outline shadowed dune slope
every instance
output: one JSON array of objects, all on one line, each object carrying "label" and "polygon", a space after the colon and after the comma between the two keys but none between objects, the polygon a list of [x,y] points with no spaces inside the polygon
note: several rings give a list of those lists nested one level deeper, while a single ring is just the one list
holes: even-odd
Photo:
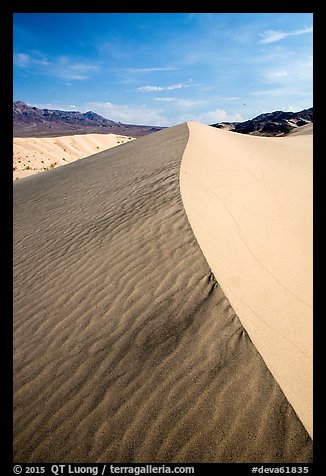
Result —
[{"label": "shadowed dune slope", "polygon": [[179,189],[180,162],[188,140],[188,126],[183,124],[153,134],[124,145],[54,170],[14,182],[14,462],[309,462],[312,458],[312,441],[254,346],[215,279],[198,245],[185,213]]}]

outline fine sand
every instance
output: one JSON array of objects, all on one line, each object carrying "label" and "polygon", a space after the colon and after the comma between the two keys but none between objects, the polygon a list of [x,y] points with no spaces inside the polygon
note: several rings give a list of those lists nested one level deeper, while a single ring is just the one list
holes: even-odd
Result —
[{"label": "fine sand", "polygon": [[13,138],[13,178],[14,180],[57,167],[91,155],[104,150],[117,146],[134,139],[135,138],[114,134],[82,134],[69,136],[42,138]]},{"label": "fine sand", "polygon": [[312,124],[307,124],[296,128],[291,130],[290,133],[292,135],[312,135],[313,133],[313,124],[311,123]]},{"label": "fine sand", "polygon": [[[14,461],[20,462],[309,462],[313,459],[311,438],[245,330],[212,272],[198,244],[187,217],[180,192],[180,167],[183,154],[188,151],[196,128],[182,124],[53,170],[14,182]],[[216,255],[221,257],[226,247],[217,241],[215,245]],[[234,140],[241,135],[212,129],[216,134],[229,134]],[[199,150],[198,161],[204,161],[204,151]],[[277,293],[274,300],[283,299]]]},{"label": "fine sand", "polygon": [[312,249],[312,128],[302,127],[301,134],[278,138],[246,136],[216,129],[197,123],[189,123],[190,137],[181,166],[181,191],[186,212],[199,244],[216,278],[255,345],[311,436],[312,434]]}]

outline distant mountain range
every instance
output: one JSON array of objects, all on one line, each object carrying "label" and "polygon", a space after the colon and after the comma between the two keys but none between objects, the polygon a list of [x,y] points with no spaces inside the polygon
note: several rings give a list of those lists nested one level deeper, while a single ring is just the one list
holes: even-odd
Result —
[{"label": "distant mountain range", "polygon": [[[63,135],[67,135],[93,133],[110,133],[136,137],[140,137],[162,129],[164,127],[140,125],[125,124],[107,119],[91,111],[84,113],[76,111],[68,111],[45,109],[30,106],[20,100],[13,103],[13,131],[14,137],[51,137]],[[270,113],[264,113],[250,120],[242,122],[222,122],[210,125],[213,127],[224,129],[245,134],[268,136],[276,136],[285,135],[298,127],[308,124],[313,123],[313,107],[299,112],[291,112],[277,111]]]},{"label": "distant mountain range", "polygon": [[289,112],[277,111],[270,113],[261,114],[254,118],[243,122],[223,122],[212,124],[212,127],[224,129],[245,134],[268,136],[277,136],[286,135],[294,129],[301,126],[313,123],[313,107],[298,112]]},{"label": "distant mountain range", "polygon": [[17,101],[13,103],[13,133],[14,137],[50,137],[66,135],[93,133],[110,133],[136,137],[142,136],[162,129],[161,127],[125,124],[107,119],[91,111],[84,113],[76,111],[68,111],[45,109],[40,109],[36,107],[32,107],[21,101]]}]

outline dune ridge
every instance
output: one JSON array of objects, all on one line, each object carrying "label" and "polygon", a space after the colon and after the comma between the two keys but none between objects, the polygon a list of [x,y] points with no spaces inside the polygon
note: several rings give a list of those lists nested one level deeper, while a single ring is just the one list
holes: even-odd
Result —
[{"label": "dune ridge", "polygon": [[68,136],[50,137],[30,137],[26,138],[14,137],[13,142],[13,180],[19,179],[54,168],[65,165],[74,161],[113,147],[117,146],[134,139],[134,137],[112,134],[106,134],[94,133],[92,134],[77,134]]},{"label": "dune ridge", "polygon": [[307,124],[302,126],[301,126],[290,131],[290,135],[312,135],[313,133],[313,124]]},{"label": "dune ridge", "polygon": [[190,135],[181,166],[181,192],[186,212],[197,239],[211,268],[252,340],[312,437],[313,429],[312,398],[312,248],[312,127],[304,127],[299,135],[292,134],[281,138],[256,137],[237,134],[213,128],[197,123],[189,123]]},{"label": "dune ridge", "polygon": [[215,278],[196,240],[184,209],[179,183],[180,165],[189,137],[188,125],[182,124],[53,170],[14,182],[14,462],[310,462],[312,458],[312,441],[284,394],[257,351]]}]

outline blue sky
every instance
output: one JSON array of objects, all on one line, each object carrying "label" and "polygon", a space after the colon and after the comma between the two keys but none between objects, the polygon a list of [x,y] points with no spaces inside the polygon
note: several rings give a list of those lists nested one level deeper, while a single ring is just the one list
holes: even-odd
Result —
[{"label": "blue sky", "polygon": [[313,15],[308,13],[120,13],[24,14],[14,14],[14,100],[21,100],[36,107],[83,111],[91,110],[110,119],[126,123],[169,126],[192,120],[208,124],[223,121],[243,121],[264,112],[279,110],[298,111],[312,106],[312,78],[313,44],[312,33]]}]

